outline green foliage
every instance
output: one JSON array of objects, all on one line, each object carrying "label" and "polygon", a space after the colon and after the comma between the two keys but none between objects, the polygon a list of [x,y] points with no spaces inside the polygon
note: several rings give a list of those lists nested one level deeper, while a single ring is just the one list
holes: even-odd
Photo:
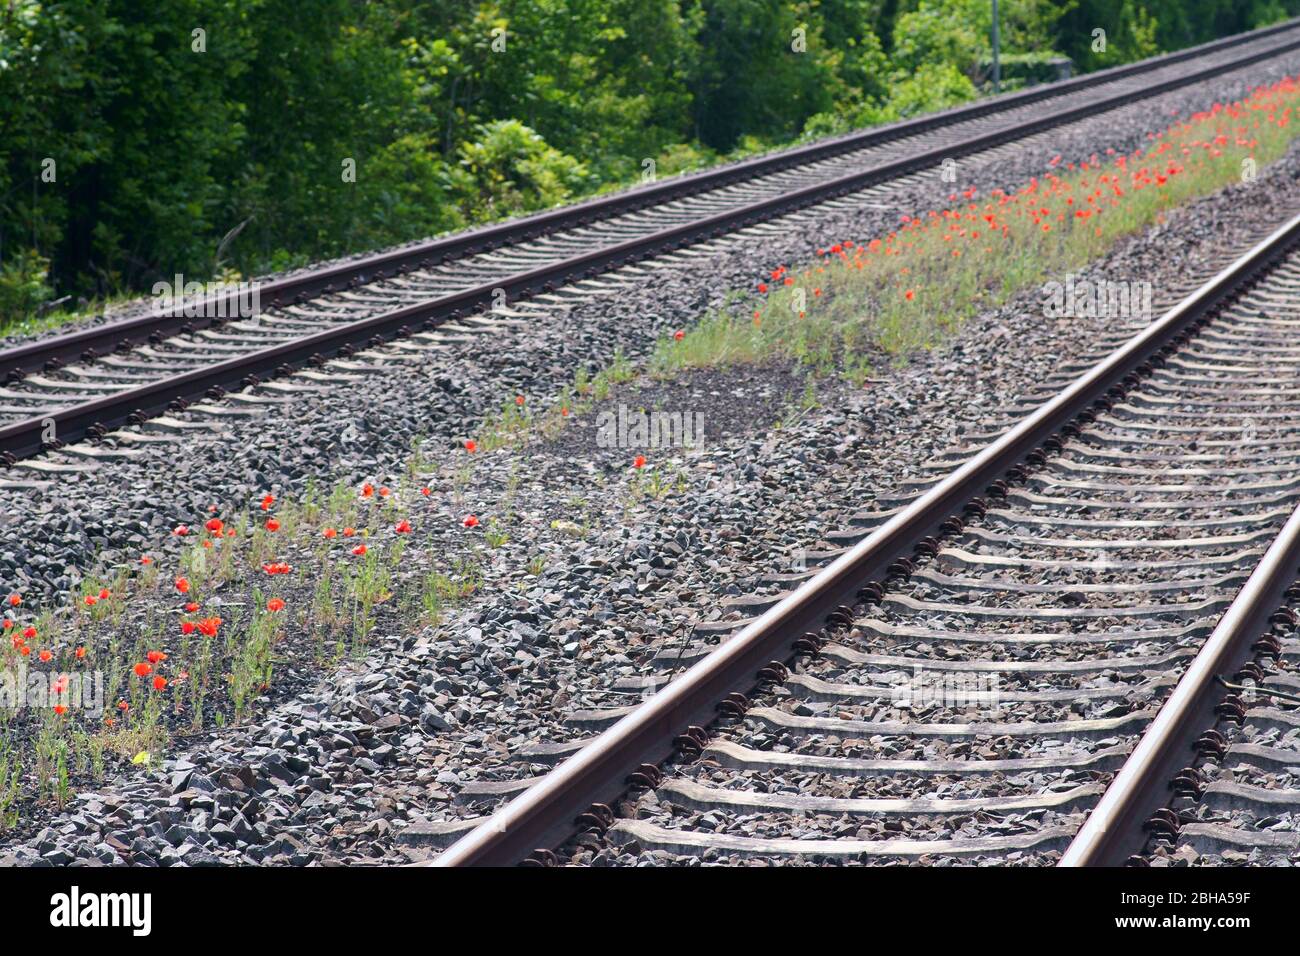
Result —
[{"label": "green foliage", "polygon": [[482,208],[489,218],[495,213],[533,210],[561,203],[581,187],[587,176],[585,165],[547,145],[541,136],[516,120],[502,120],[479,126],[476,140],[460,147],[461,163],[477,186],[474,208]]},{"label": "green foliage", "polygon": [[21,251],[15,256],[0,265],[0,315],[24,316],[31,313],[51,296],[51,290],[46,283],[50,262],[33,251]]},{"label": "green foliage", "polygon": [[900,119],[952,106],[974,98],[977,92],[970,79],[951,63],[923,63],[912,72],[900,78],[894,86],[887,104],[890,119]]},{"label": "green foliage", "polygon": [[[183,271],[188,278],[249,275],[414,239],[548,206],[655,174],[664,177],[805,138],[907,117],[970,99],[989,84],[991,11],[987,0],[463,0],[454,4],[409,0],[204,0],[7,0],[0,4],[0,330],[66,294],[107,300]],[[1040,79],[1042,65],[1061,52],[1083,69],[1100,68],[1264,24],[1300,10],[1297,0],[1001,0],[1001,35],[1011,83]],[[1106,30],[1106,49],[1094,52],[1093,30]]]},{"label": "green foliage", "polygon": [[[1178,49],[1277,22],[1300,12],[1300,3],[1295,0],[1126,0],[1075,0],[1058,23],[1059,48],[1072,59],[1079,70],[1091,70],[1120,64],[1164,51]],[[1105,30],[1106,48],[1098,51],[1094,30]]]}]

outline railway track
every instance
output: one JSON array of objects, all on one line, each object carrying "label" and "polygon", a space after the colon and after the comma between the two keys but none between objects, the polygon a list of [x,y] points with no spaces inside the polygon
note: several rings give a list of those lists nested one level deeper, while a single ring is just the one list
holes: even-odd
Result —
[{"label": "railway track", "polygon": [[1295,666],[1300,653],[1290,601],[1300,600],[1300,435],[1291,424],[1300,369],[1300,217],[1294,218],[1153,322],[1088,369],[1067,368],[1043,386],[1044,401],[1006,432],[974,437],[930,464],[933,473],[842,534],[843,549],[785,593],[754,596],[746,605],[761,617],[738,625],[719,646],[690,648],[696,663],[639,706],[581,718],[605,732],[584,742],[532,747],[523,757],[569,756],[440,855],[437,865],[585,862],[630,864],[692,859],[886,863],[922,859],[1068,866],[1194,859],[1293,860],[1300,852],[1299,793],[1287,771],[1300,762]]},{"label": "railway track", "polygon": [[[112,449],[94,443],[122,424],[140,426],[159,415],[193,406],[217,415],[241,415],[269,400],[266,389],[285,391],[335,386],[422,350],[443,348],[496,321],[544,319],[546,307],[607,292],[653,274],[633,263],[644,260],[689,265],[695,244],[724,237],[761,239],[782,227],[768,220],[814,204],[885,205],[889,191],[914,183],[946,159],[978,153],[988,156],[1022,138],[1300,48],[1300,21],[1186,51],[900,124],[770,155],[525,219],[279,280],[258,290],[264,307],[257,315],[241,315],[239,294],[210,297],[195,316],[182,308],[44,339],[0,354],[0,461],[10,465],[46,450],[63,454],[31,466],[54,472],[90,458],[125,456],[151,436],[128,430],[116,433]],[[264,382],[307,367],[296,382]],[[354,357],[358,349],[380,349],[375,361]]]}]

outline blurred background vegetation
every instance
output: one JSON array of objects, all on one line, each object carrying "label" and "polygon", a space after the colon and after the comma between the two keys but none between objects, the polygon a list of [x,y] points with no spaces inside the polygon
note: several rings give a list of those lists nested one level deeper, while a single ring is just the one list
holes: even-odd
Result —
[{"label": "blurred background vegetation", "polygon": [[[129,294],[182,271],[187,279],[256,274],[338,254],[372,249],[548,206],[640,180],[649,158],[660,177],[798,140],[888,121],[955,104],[989,91],[990,0],[238,0],[0,0],[0,326],[40,311]],[[1057,58],[1070,57],[1077,72],[1103,68],[1274,22],[1298,11],[1299,0],[1002,0],[1000,23],[1010,85],[1038,76]],[[1093,52],[1096,28],[1107,31],[1105,52]],[[343,180],[346,159],[355,161],[355,183]],[[205,52],[195,52],[195,29],[202,29]],[[796,30],[802,30],[804,52],[794,52]]]}]

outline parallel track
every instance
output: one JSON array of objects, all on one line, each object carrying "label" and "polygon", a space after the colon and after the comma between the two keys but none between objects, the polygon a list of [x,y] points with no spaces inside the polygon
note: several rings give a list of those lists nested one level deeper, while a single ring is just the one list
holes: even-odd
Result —
[{"label": "parallel track", "polygon": [[[884,862],[940,858],[1075,865],[1141,862],[1190,840],[1197,852],[1248,851],[1290,860],[1300,855],[1300,829],[1277,820],[1300,803],[1285,774],[1300,752],[1277,738],[1300,723],[1287,701],[1225,691],[1219,680],[1295,693],[1300,646],[1286,601],[1300,598],[1300,431],[1292,425],[1300,376],[1300,221],[1298,216],[1051,397],[985,448],[962,447],[932,464],[937,476],[845,538],[860,538],[792,593],[755,599],[752,608],[769,608],[628,714],[609,712],[606,731],[569,756],[434,861],[446,866],[581,860],[594,849],[724,859]],[[959,699],[899,713],[900,687],[917,691],[916,667],[931,675],[976,678],[956,686]],[[1195,749],[1241,775],[1228,786],[1199,764]]]},{"label": "parallel track", "polygon": [[[44,339],[0,354],[0,461],[12,463],[45,450],[67,447],[93,457],[80,439],[97,439],[124,423],[139,424],[169,408],[180,410],[201,396],[219,400],[233,389],[248,392],[270,376],[339,358],[319,380],[338,379],[354,350],[408,335],[418,345],[437,327],[481,313],[510,315],[520,300],[554,301],[556,294],[579,297],[603,290],[598,274],[829,200],[879,201],[874,192],[909,181],[951,157],[992,150],[1006,143],[1300,48],[1300,21],[1134,65],[966,107],[931,117],[779,153],[522,220],[280,280],[259,290],[270,309],[254,318],[187,317],[177,310]],[[208,302],[212,312],[231,313],[231,299]]]}]

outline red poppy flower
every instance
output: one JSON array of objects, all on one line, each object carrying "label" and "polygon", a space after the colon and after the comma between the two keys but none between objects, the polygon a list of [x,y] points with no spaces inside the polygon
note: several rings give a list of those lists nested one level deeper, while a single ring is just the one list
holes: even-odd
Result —
[{"label": "red poppy flower", "polygon": [[561,408],[561,413],[562,417],[568,417],[570,413],[569,407],[565,406]]},{"label": "red poppy flower", "polygon": [[7,630],[13,628],[16,622],[8,617],[3,620],[3,629]]},{"label": "red poppy flower", "polygon": [[219,627],[222,622],[220,617],[214,617],[216,616],[200,620],[197,624],[198,629],[202,635],[211,637],[216,635]]},{"label": "red poppy flower", "polygon": [[133,669],[136,676],[144,677],[152,672],[152,668],[150,664],[144,662],[140,662],[135,665]]},{"label": "red poppy flower", "polygon": [[181,623],[181,630],[183,634],[188,635],[193,633],[196,630],[196,626],[193,622],[185,621]]},{"label": "red poppy flower", "polygon": [[336,537],[338,533],[334,528],[328,526],[322,533],[324,537],[328,539],[332,539]]},{"label": "red poppy flower", "polygon": [[372,497],[374,492],[373,486],[369,483],[365,483],[362,489],[361,496],[367,498]]},{"label": "red poppy flower", "polygon": [[30,647],[23,645],[18,647],[18,650],[21,655],[25,657],[30,655],[31,651]]},{"label": "red poppy flower", "polygon": [[76,659],[84,659],[87,652],[85,647],[81,646],[76,648],[74,652]]},{"label": "red poppy flower", "polygon": [[166,679],[161,676],[155,676],[153,683],[154,690],[161,691],[165,689],[167,685]]},{"label": "red poppy flower", "polygon": [[462,524],[467,528],[472,528],[478,526],[479,520],[476,515],[471,514],[464,517]]},{"label": "red poppy flower", "polygon": [[352,549],[352,554],[359,556],[363,555],[367,553],[367,547],[364,543],[358,545]]},{"label": "red poppy flower", "polygon": [[766,283],[759,283],[757,287],[760,294],[766,294],[768,290],[768,287]]},{"label": "red poppy flower", "polygon": [[190,586],[188,580],[182,576],[175,579],[175,586],[178,592],[183,593],[188,593]]},{"label": "red poppy flower", "polygon": [[212,518],[205,523],[205,528],[210,532],[214,534],[220,534],[224,528],[224,524],[220,519]]},{"label": "red poppy flower", "polygon": [[421,493],[423,496],[427,496],[431,495],[431,489],[427,486],[421,488]]},{"label": "red poppy flower", "polygon": [[280,528],[280,523],[275,519],[269,519],[265,525],[266,530],[273,533],[278,531]]},{"label": "red poppy flower", "polygon": [[274,496],[268,493],[263,498],[261,502],[261,510],[265,511],[269,510],[274,501]]},{"label": "red poppy flower", "polygon": [[49,662],[52,658],[52,652],[47,649],[44,649],[39,652],[39,659],[43,662]]},{"label": "red poppy flower", "polygon": [[637,469],[643,468],[646,463],[645,455],[638,455],[634,458],[633,467]]},{"label": "red poppy flower", "polygon": [[679,341],[683,339],[685,334],[683,330],[678,330],[674,332],[673,336],[675,340]]},{"label": "red poppy flower", "polygon": [[273,612],[277,612],[283,610],[285,606],[285,602],[281,599],[277,597],[269,600],[266,606],[268,611]]},{"label": "red poppy flower", "polygon": [[911,289],[907,289],[904,295],[906,300],[910,301],[914,300],[915,292]]},{"label": "red poppy flower", "polygon": [[474,440],[470,439],[465,441],[464,444],[465,449],[470,453],[475,453],[477,449],[477,445]]},{"label": "red poppy flower", "polygon": [[390,489],[385,486],[380,486],[379,493],[380,497],[388,497],[390,494]]},{"label": "red poppy flower", "polygon": [[146,660],[152,664],[156,664],[167,659],[167,655],[163,652],[156,650],[152,650],[146,653]]},{"label": "red poppy flower", "polygon": [[8,601],[11,606],[16,607],[21,605],[22,599],[20,595],[16,593],[14,593],[9,596]]},{"label": "red poppy flower", "polygon": [[102,588],[97,597],[101,600],[108,600],[111,596],[111,592],[106,588]]},{"label": "red poppy flower", "polygon": [[517,406],[523,406],[525,403],[525,399],[523,395],[517,395],[515,398],[515,402]]},{"label": "red poppy flower", "polygon": [[184,536],[189,534],[189,529],[187,525],[182,524],[175,527],[172,533],[175,536]]},{"label": "red poppy flower", "polygon": [[355,529],[351,527],[346,527],[341,531],[345,537],[351,537],[355,535]]},{"label": "red poppy flower", "polygon": [[22,635],[24,639],[29,640],[35,639],[37,635],[37,629],[33,626],[27,626],[24,630]]},{"label": "red poppy flower", "polygon": [[203,547],[206,549],[211,549],[213,546],[212,541],[205,539],[203,542]]},{"label": "red poppy flower", "polygon": [[395,532],[400,533],[408,533],[412,530],[408,520],[403,519],[395,525]]},{"label": "red poppy flower", "polygon": [[60,716],[64,715],[67,711],[67,706],[60,704],[56,704],[53,709],[56,714]]},{"label": "red poppy flower", "polygon": [[185,610],[190,613],[198,612],[200,605],[196,602],[190,602],[185,605]]},{"label": "red poppy flower", "polygon": [[92,606],[97,603],[97,598],[93,595],[84,595],[84,603],[88,606]]},{"label": "red poppy flower", "polygon": [[141,565],[150,565],[152,562],[152,558],[147,555],[143,555],[139,560]]}]

